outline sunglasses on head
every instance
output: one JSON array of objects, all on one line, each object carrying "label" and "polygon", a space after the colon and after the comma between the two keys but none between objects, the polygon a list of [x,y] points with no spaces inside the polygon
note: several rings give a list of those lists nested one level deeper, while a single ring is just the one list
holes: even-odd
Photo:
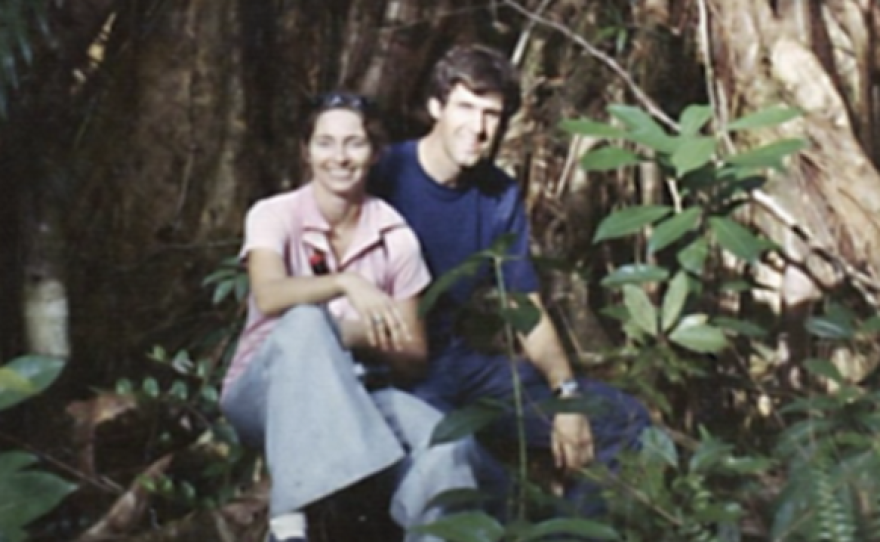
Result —
[{"label": "sunglasses on head", "polygon": [[318,95],[313,102],[316,109],[322,110],[336,108],[347,108],[362,112],[364,112],[372,108],[373,104],[369,99],[361,95],[352,93],[335,91]]}]

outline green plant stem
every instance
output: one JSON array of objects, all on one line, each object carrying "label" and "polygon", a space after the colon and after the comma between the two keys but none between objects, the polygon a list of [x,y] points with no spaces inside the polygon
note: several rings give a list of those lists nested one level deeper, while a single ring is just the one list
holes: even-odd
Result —
[{"label": "green plant stem", "polygon": [[[525,481],[528,475],[527,451],[523,401],[520,377],[517,368],[516,354],[513,348],[516,338],[514,331],[510,323],[506,321],[504,326],[506,341],[506,346],[513,385],[518,447],[518,468],[519,482],[517,486],[516,501],[516,519],[523,522],[526,518],[525,510],[526,496],[526,488]],[[502,267],[503,259],[495,256],[493,262],[494,273],[499,293],[499,300],[502,309],[508,309],[510,302],[505,286]]]}]

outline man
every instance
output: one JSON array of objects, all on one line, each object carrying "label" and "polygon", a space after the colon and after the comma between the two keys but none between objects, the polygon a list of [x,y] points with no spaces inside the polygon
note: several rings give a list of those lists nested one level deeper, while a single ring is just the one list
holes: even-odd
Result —
[{"label": "man", "polygon": [[[604,384],[577,377],[567,359],[556,332],[541,303],[538,278],[529,260],[529,226],[516,182],[485,159],[501,125],[514,114],[520,105],[519,75],[507,59],[495,50],[475,45],[452,48],[434,67],[427,106],[434,123],[429,133],[420,139],[396,144],[386,151],[372,173],[373,189],[402,213],[418,236],[429,268],[435,280],[476,252],[487,248],[503,235],[512,236],[511,257],[502,267],[506,291],[525,294],[540,311],[540,320],[530,333],[521,338],[525,359],[515,363],[530,410],[525,420],[529,447],[549,449],[559,473],[572,474],[595,459],[611,466],[619,450],[636,446],[642,429],[650,423],[645,409],[632,398]],[[458,281],[442,295],[427,317],[430,362],[429,377],[413,389],[414,393],[446,412],[482,398],[510,399],[514,393],[508,357],[478,351],[463,337],[455,321],[461,310],[492,278],[491,270],[485,268],[482,273]],[[586,403],[596,399],[601,408],[590,417],[584,412],[563,412],[552,415],[542,414],[535,404],[553,397],[583,396]],[[580,483],[570,485],[567,498],[581,500],[580,510],[596,513],[596,488]],[[495,437],[516,440],[515,424],[510,420],[496,425]]]}]

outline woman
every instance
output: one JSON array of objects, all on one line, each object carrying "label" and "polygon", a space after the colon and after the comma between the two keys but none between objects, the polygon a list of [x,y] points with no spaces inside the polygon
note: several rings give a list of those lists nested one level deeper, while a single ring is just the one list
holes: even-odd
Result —
[{"label": "woman", "polygon": [[430,499],[444,490],[474,486],[463,446],[450,445],[428,448],[429,434],[441,415],[421,401],[392,387],[370,392],[361,384],[352,351],[363,351],[387,365],[393,378],[417,378],[425,368],[426,350],[423,328],[417,314],[418,296],[430,280],[415,236],[398,214],[386,203],[365,194],[366,175],[381,148],[381,136],[375,116],[362,96],[334,92],[321,97],[307,119],[302,144],[311,179],[303,188],[257,202],[248,213],[241,258],[246,262],[251,288],[246,326],[225,382],[220,406],[243,440],[264,447],[272,482],[270,502],[270,528],[273,541],[306,541],[304,507],[361,479],[407,459],[408,468],[392,501],[391,516],[404,527],[429,521],[440,512],[424,508]]}]

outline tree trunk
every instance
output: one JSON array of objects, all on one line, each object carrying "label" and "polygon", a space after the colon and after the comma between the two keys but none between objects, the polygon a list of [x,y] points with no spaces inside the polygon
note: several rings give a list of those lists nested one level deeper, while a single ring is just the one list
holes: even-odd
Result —
[{"label": "tree trunk", "polygon": [[192,316],[204,298],[199,282],[221,259],[236,251],[244,208],[253,190],[248,170],[242,171],[244,101],[239,58],[239,29],[234,0],[191,0],[180,2],[128,5],[117,17],[107,49],[101,91],[78,153],[77,174],[81,181],[72,204],[69,242],[80,249],[70,265],[78,271],[73,279],[74,334],[77,344],[88,345],[77,359],[96,369],[113,371],[133,353],[165,340],[170,348],[194,337],[200,322]]}]

